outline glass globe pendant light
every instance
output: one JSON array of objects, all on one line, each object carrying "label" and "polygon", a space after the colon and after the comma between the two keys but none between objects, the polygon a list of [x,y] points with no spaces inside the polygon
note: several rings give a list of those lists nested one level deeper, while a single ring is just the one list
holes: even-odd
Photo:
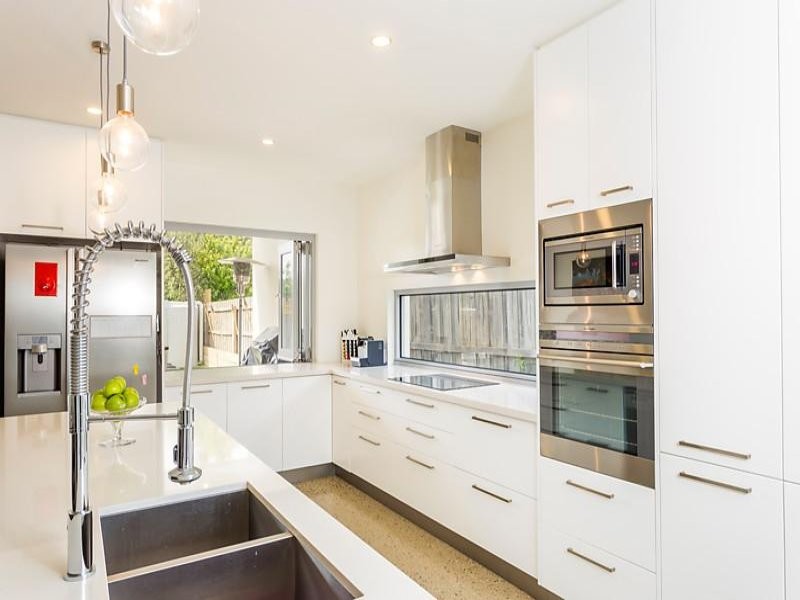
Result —
[{"label": "glass globe pendant light", "polygon": [[189,45],[197,29],[199,12],[199,0],[112,0],[112,8],[115,19],[126,36],[138,47],[145,52],[158,55],[171,55],[181,51]]},{"label": "glass globe pendant light", "polygon": [[134,91],[127,79],[127,46],[123,39],[123,81],[116,86],[117,116],[109,121],[101,128],[99,136],[99,143],[101,154],[113,169],[132,171],[139,169],[146,163],[149,150],[149,138],[143,127],[134,118]]}]

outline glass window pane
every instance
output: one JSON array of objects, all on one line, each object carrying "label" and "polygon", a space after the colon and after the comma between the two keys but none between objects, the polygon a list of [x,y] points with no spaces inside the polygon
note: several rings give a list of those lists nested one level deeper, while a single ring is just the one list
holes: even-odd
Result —
[{"label": "glass window pane", "polygon": [[520,374],[534,375],[536,370],[535,315],[535,297],[533,288],[494,289],[429,293],[417,293],[400,296],[399,348],[401,357],[429,362],[494,370]]}]

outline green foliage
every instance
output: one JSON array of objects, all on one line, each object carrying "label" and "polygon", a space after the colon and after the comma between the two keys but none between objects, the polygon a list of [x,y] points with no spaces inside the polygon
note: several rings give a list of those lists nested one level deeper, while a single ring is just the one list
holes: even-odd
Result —
[{"label": "green foliage", "polygon": [[[220,259],[234,257],[252,258],[252,239],[247,237],[185,232],[169,232],[169,235],[174,237],[183,244],[192,257],[190,268],[198,300],[202,298],[204,290],[210,290],[212,301],[233,299],[237,297],[231,266],[218,263]],[[167,259],[164,263],[164,289],[166,301],[185,301],[186,297],[182,275],[173,262]],[[251,284],[247,285],[246,295],[252,295]]]}]

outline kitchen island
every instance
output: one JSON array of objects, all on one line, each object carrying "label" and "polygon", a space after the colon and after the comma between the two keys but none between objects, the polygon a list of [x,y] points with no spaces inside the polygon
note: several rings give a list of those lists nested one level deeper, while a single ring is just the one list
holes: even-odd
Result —
[{"label": "kitchen island", "polygon": [[[100,519],[104,515],[223,492],[249,488],[260,496],[366,599],[431,599],[430,595],[209,420],[199,414],[196,422],[195,463],[204,470],[201,479],[184,487],[171,482],[166,474],[173,465],[172,450],[176,437],[176,424],[171,421],[126,422],[125,435],[137,439],[134,445],[118,448],[99,447],[99,442],[111,435],[110,424],[92,424],[89,440],[90,501],[94,512],[94,544],[96,573],[82,583],[67,583],[61,579],[66,567],[66,529],[69,494],[69,460],[66,412],[37,415],[0,419],[0,585],[0,598],[64,600],[99,600],[109,598]],[[142,413],[168,412],[176,407],[169,404],[144,406]]]}]

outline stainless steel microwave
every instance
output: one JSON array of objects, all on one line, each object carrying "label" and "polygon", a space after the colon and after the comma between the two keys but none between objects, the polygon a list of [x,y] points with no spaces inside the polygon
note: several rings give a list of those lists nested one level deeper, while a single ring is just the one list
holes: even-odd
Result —
[{"label": "stainless steel microwave", "polygon": [[636,202],[542,220],[539,224],[540,254],[540,314],[542,323],[644,326],[653,327],[652,258],[652,201],[648,199]]}]

